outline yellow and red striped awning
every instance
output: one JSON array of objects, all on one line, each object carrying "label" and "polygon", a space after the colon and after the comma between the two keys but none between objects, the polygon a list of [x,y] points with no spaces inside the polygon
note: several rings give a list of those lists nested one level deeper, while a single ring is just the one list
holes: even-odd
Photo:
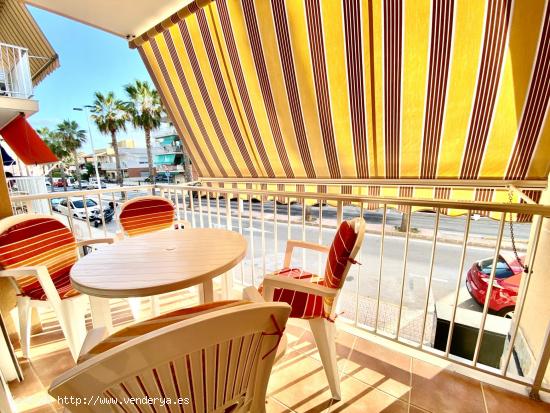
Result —
[{"label": "yellow and red striped awning", "polygon": [[[129,43],[140,52],[201,177],[218,178],[374,179],[547,180],[550,169],[550,128],[547,115],[550,96],[550,12],[549,1],[471,0],[348,0],[338,1],[302,0],[197,0]],[[494,199],[493,190],[470,190],[467,199]],[[432,193],[447,198],[451,195],[447,189],[432,188]],[[413,195],[409,187],[401,188],[398,195]]]}]

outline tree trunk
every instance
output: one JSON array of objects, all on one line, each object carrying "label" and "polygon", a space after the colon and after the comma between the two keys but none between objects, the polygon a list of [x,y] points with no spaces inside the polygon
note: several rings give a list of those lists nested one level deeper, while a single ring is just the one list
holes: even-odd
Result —
[{"label": "tree trunk", "polygon": [[63,186],[65,193],[67,190],[67,181],[66,174],[65,170],[64,165],[61,165],[61,171]]},{"label": "tree trunk", "polygon": [[153,160],[151,142],[151,133],[150,129],[146,128],[144,129],[145,135],[145,139],[147,152],[148,164],[149,174],[152,184],[155,185],[156,181],[156,176],[155,176]]},{"label": "tree trunk", "polygon": [[76,175],[78,183],[79,189],[82,189],[81,176],[80,167],[78,161],[77,149],[73,149],[73,156],[75,164],[76,169],[75,170]]},{"label": "tree trunk", "polygon": [[111,131],[111,135],[112,145],[115,157],[116,176],[116,180],[119,185],[119,186],[123,186],[123,176],[120,163],[119,153],[118,148],[118,144],[116,140],[116,133],[115,131]]},{"label": "tree trunk", "polygon": [[192,181],[192,176],[190,158],[182,141],[181,145],[183,156],[184,176],[186,182],[188,182]]},{"label": "tree trunk", "polygon": [[400,232],[405,232],[407,231],[407,227],[408,213],[404,212],[403,211],[402,216],[401,223],[399,229]]}]

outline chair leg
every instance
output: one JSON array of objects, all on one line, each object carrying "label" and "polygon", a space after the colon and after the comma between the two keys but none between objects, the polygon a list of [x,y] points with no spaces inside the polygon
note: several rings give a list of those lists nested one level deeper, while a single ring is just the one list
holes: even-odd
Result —
[{"label": "chair leg", "polygon": [[0,412],[11,413],[16,413],[16,408],[15,403],[12,396],[9,388],[1,372],[0,373]]},{"label": "chair leg", "polygon": [[31,329],[31,311],[30,298],[18,296],[17,299],[17,303],[19,323],[19,329],[21,346],[22,354],[24,358],[29,358],[30,343]]},{"label": "chair leg", "polygon": [[334,337],[335,329],[334,323],[330,322],[323,318],[318,318],[309,320],[310,327],[314,337],[329,384],[333,399],[341,401],[340,379],[337,365],[335,339]]},{"label": "chair leg", "polygon": [[60,309],[59,320],[73,358],[76,362],[80,353],[81,348],[86,336],[85,314],[86,310],[85,301],[80,299],[68,299],[62,301],[60,304]]},{"label": "chair leg", "polygon": [[139,297],[132,297],[127,299],[133,317],[135,321],[137,321],[141,319],[141,298]]}]

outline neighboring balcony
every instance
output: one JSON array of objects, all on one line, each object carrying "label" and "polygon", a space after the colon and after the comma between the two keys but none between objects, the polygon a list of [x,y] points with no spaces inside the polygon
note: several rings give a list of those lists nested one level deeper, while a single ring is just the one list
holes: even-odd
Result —
[{"label": "neighboring balcony", "polygon": [[32,99],[33,95],[33,88],[30,68],[29,63],[29,54],[28,49],[16,46],[0,43],[0,128],[8,123],[21,112],[28,116],[38,111],[38,102]]}]

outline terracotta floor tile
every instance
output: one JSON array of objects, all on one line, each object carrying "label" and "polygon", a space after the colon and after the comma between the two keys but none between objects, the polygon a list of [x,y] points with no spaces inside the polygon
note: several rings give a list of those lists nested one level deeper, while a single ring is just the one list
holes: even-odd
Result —
[{"label": "terracotta floor tile", "polygon": [[417,359],[413,359],[412,368],[412,386],[410,403],[418,407],[435,412],[448,412],[473,413],[484,412],[485,408],[481,388],[480,382],[421,361]]},{"label": "terracotta floor tile", "polygon": [[408,413],[408,404],[405,402],[389,395],[350,376],[344,376],[341,381],[342,401],[333,401],[329,409],[330,413],[346,412],[369,413],[381,412],[392,413]]},{"label": "terracotta floor tile", "polygon": [[358,339],[346,365],[345,372],[353,377],[379,389],[393,396],[408,402],[409,397],[411,374],[410,375],[411,363],[411,357],[385,348],[365,340]]},{"label": "terracotta floor tile", "polygon": [[483,384],[483,387],[488,413],[508,411],[513,412],[546,413],[550,412],[550,404],[532,400],[525,396],[518,395],[518,394],[501,389],[495,387],[487,384]]}]

